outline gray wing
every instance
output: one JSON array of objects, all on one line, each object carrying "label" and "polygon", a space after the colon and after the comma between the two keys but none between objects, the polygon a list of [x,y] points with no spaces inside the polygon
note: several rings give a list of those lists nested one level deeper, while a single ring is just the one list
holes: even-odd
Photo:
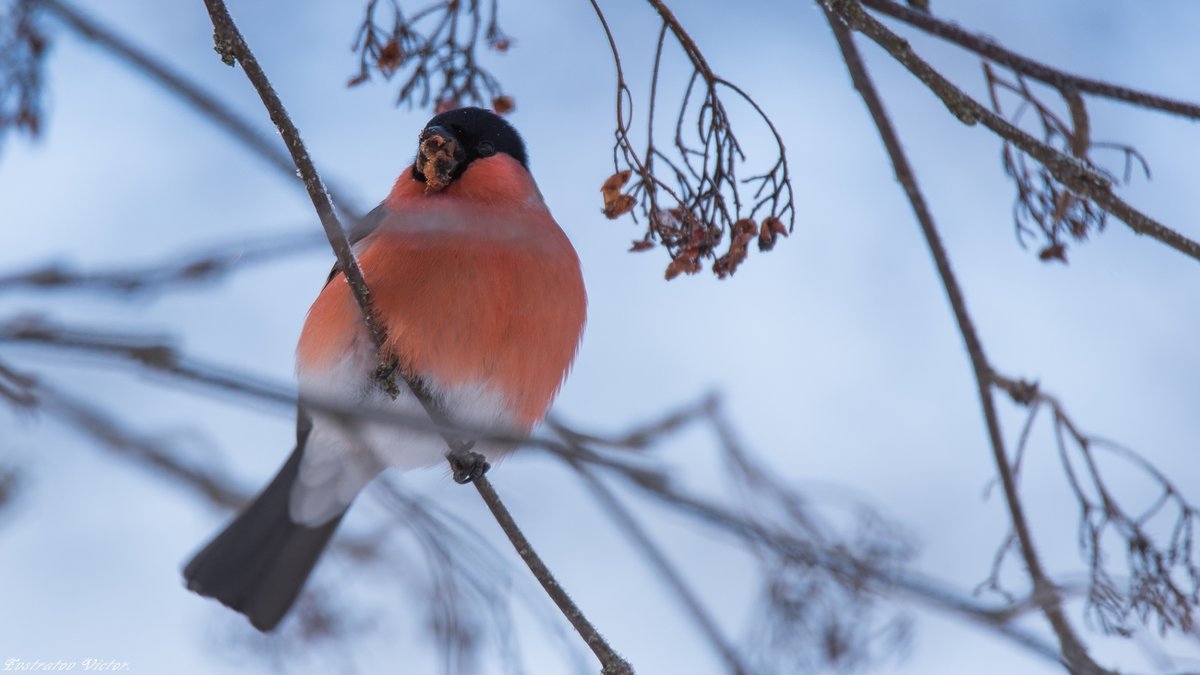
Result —
[{"label": "gray wing", "polygon": [[308,414],[301,407],[298,411],[297,447],[277,476],[229,526],[212,540],[188,563],[183,572],[189,589],[203,596],[215,598],[223,604],[247,616],[254,627],[263,632],[273,630],[291,607],[345,513],[345,508],[327,522],[317,527],[309,527],[292,521],[289,514],[290,495],[297,480],[304,449],[312,425]]},{"label": "gray wing", "polygon": [[[349,242],[352,246],[368,236],[374,231],[390,212],[386,209],[385,205],[381,203],[355,224],[351,229],[348,235]],[[339,264],[335,262],[327,278],[327,283],[342,271]]]}]

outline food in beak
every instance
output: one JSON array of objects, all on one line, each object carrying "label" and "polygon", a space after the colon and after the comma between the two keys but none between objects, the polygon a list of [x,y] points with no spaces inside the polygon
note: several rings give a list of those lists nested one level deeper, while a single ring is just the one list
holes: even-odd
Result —
[{"label": "food in beak", "polygon": [[425,129],[420,137],[417,168],[426,178],[426,192],[443,190],[450,184],[454,172],[459,162],[458,157],[461,153],[456,140],[442,129],[435,127]]}]

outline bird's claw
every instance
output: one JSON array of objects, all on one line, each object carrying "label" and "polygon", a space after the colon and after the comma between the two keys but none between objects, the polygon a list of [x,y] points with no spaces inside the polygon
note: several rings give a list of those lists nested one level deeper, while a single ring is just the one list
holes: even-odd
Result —
[{"label": "bird's claw", "polygon": [[490,465],[482,454],[466,448],[449,453],[447,457],[451,467],[453,480],[460,484],[470,483],[483,476],[490,469]]}]

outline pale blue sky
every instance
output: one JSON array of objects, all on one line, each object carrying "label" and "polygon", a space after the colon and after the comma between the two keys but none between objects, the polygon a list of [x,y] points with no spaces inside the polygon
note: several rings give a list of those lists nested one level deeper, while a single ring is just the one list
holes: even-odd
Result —
[{"label": "pale blue sky", "polygon": [[[511,119],[527,140],[534,177],[581,255],[590,297],[589,323],[579,358],[555,410],[587,429],[617,430],[713,390],[721,391],[746,443],[779,472],[817,495],[852,493],[908,527],[922,547],[915,567],[967,590],[982,580],[1005,529],[1002,502],[981,496],[993,472],[966,356],[921,236],[816,6],[809,3],[674,3],[716,70],[751,92],[783,133],[794,170],[798,216],[794,235],[723,283],[705,275],[664,283],[661,253],[626,254],[637,227],[601,216],[599,185],[611,171],[612,71],[603,37],[586,2],[504,2],[500,11],[515,48],[489,63],[518,103]],[[1038,379],[1062,399],[1081,426],[1142,450],[1197,499],[1200,365],[1196,264],[1112,220],[1104,233],[1070,250],[1071,266],[1046,265],[1016,244],[1010,219],[1012,191],[1001,172],[998,144],[986,131],[954,123],[939,102],[877,49],[862,45],[924,186],[992,361],[1005,373]],[[274,673],[274,667],[222,642],[250,630],[238,616],[182,590],[178,566],[225,518],[37,418],[4,413],[0,450],[28,467],[27,490],[0,523],[0,660],[114,658],[140,673]],[[54,26],[44,139],[8,139],[0,156],[0,270],[55,258],[89,266],[151,260],[195,246],[316,226],[305,194],[188,109],[93,47]],[[429,113],[394,108],[394,88],[377,82],[346,90],[357,61],[349,51],[362,3],[231,2],[231,8],[322,169],[363,206],[380,200],[413,153],[413,140]],[[531,451],[504,463],[493,475],[516,517],[585,610],[643,673],[715,673],[714,661],[632,549],[623,544],[572,478]],[[324,279],[332,254],[319,249],[237,273],[215,284],[122,304],[98,296],[0,293],[0,316],[32,310],[69,322],[175,334],[187,352],[281,381],[291,381],[293,345],[308,304]],[[1053,65],[1195,101],[1200,5],[1190,2],[967,3],[946,1],[934,9]],[[176,435],[200,453],[217,453],[247,487],[264,483],[290,449],[293,421],[267,411],[171,389],[160,382],[21,350],[5,359],[49,372],[52,381],[90,392],[141,431]],[[1150,161],[1155,177],[1119,190],[1127,200],[1195,239],[1198,126],[1169,116],[1093,102],[1095,137],[1134,143]],[[85,8],[201,82],[266,130],[268,121],[243,75],[216,59],[203,3],[89,2]],[[677,517],[656,515],[651,523],[729,632],[744,637],[755,592],[746,558]],[[875,669],[887,673],[1052,673],[1058,669],[944,617],[920,614],[910,655]],[[1073,547],[1075,514],[1043,426],[1031,451],[1022,482],[1050,571],[1075,576],[1084,568]],[[354,654],[362,672],[434,672],[427,638],[406,597],[373,599],[399,626]],[[641,88],[656,27],[641,4],[607,2],[631,74]],[[479,522],[485,515],[474,494],[429,471],[406,482],[454,512]],[[665,451],[704,487],[717,483],[720,469],[705,438],[690,433]],[[977,60],[914,34],[912,43],[972,93],[984,92]],[[564,664],[534,622],[522,618],[530,673],[560,672]],[[1138,648],[1097,639],[1099,657],[1114,667],[1151,670]],[[356,598],[372,594],[361,580],[329,565],[319,570]],[[1171,645],[1180,669],[1200,668],[1195,642]],[[1005,434],[1014,439],[1024,414],[1004,405]],[[326,672],[331,664],[298,662],[288,672]],[[748,153],[764,151],[763,139],[746,133]]]}]

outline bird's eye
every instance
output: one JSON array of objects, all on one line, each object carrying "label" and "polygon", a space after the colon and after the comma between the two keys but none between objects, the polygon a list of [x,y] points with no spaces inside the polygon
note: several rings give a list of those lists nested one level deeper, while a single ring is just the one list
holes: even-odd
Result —
[{"label": "bird's eye", "polygon": [[477,151],[480,157],[489,157],[495,154],[495,149],[494,144],[490,141],[481,141],[477,146]]}]

